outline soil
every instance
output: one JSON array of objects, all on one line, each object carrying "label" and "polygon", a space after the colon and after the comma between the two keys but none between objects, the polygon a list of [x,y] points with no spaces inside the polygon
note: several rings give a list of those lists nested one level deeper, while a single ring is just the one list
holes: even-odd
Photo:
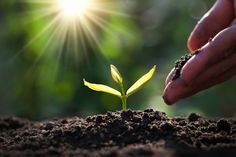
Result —
[{"label": "soil", "polygon": [[14,117],[0,118],[0,156],[20,157],[23,156],[48,156],[52,157],[57,156],[70,156],[93,157],[190,157],[236,157],[236,119],[208,119],[193,113],[186,117],[175,117],[171,118],[160,112],[149,109],[144,111],[135,111],[129,110],[125,112],[118,111],[116,112],[108,112],[105,114],[90,116],[84,119],[79,117],[65,118],[64,119],[58,118],[42,121],[31,121]]},{"label": "soil", "polygon": [[[189,53],[190,54],[186,54],[179,59],[175,61],[175,65],[174,70],[175,68],[174,74],[172,79],[173,81],[177,79],[181,76],[181,71],[183,67],[187,62],[187,61],[193,57],[195,55],[199,54],[201,51],[201,49],[199,49],[197,50],[191,54]],[[209,42],[211,40],[210,38]]]}]

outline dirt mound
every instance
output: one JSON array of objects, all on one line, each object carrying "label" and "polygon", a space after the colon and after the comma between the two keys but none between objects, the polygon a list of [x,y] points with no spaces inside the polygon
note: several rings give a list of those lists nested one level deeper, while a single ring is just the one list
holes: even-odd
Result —
[{"label": "dirt mound", "polygon": [[210,157],[208,156],[220,157],[224,156],[231,157],[236,157],[236,120],[230,119],[219,119],[217,120],[207,119],[193,113],[187,117],[179,117],[169,118],[163,113],[149,109],[143,112],[139,111],[115,112],[109,112],[103,115],[90,116],[85,119],[77,117],[59,119],[55,119],[39,122],[30,121],[16,118],[0,118],[0,156],[71,156],[94,157],[122,157],[126,156],[131,157],[181,157],[189,156],[194,157]]}]

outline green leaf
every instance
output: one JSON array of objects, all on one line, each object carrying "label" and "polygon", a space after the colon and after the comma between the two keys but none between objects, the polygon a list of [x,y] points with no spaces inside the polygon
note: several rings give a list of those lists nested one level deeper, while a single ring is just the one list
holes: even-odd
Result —
[{"label": "green leaf", "polygon": [[111,67],[111,73],[112,77],[116,83],[117,82],[118,84],[122,84],[123,80],[123,79],[118,69],[113,65],[109,66]]},{"label": "green leaf", "polygon": [[118,91],[110,87],[105,85],[99,84],[90,83],[88,82],[84,79],[83,82],[84,80],[84,85],[91,89],[95,91],[98,91],[107,93],[115,95],[119,97],[121,97],[121,93]]},{"label": "green leaf", "polygon": [[128,89],[126,94],[128,95],[126,96],[129,96],[133,94],[139,90],[151,79],[154,74],[156,69],[156,64],[148,73],[143,76],[137,81]]}]

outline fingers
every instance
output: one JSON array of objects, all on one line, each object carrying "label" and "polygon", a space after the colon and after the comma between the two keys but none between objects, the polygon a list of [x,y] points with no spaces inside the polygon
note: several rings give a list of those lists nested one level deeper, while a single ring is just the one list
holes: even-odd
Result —
[{"label": "fingers", "polygon": [[211,38],[212,38],[219,32],[230,25],[234,18],[234,8],[233,1],[231,0],[218,0],[215,4],[205,15],[198,23],[191,34],[188,41],[188,47],[190,51],[195,51],[195,50],[200,48],[207,43],[207,41]]},{"label": "fingers", "polygon": [[179,80],[169,82],[165,89],[163,98],[167,104],[172,104],[179,100],[180,99],[190,96],[197,93],[198,92],[211,87],[228,79],[229,79],[236,74],[236,53],[233,53],[233,54],[221,62],[215,64],[208,69],[202,74],[198,77],[197,82],[191,85],[187,85],[182,79],[177,79]]},{"label": "fingers", "polygon": [[[194,29],[189,38],[188,43],[188,48],[192,51],[201,48],[202,52],[196,55],[189,60],[184,66],[179,79],[172,81],[172,78],[174,74],[174,70],[173,68],[166,80],[166,86],[163,97],[167,104],[172,104],[180,99],[190,96],[198,92],[228,79],[235,75],[236,71],[236,59],[235,61],[236,55],[229,57],[235,49],[231,49],[236,42],[236,29],[235,24],[232,28],[227,28],[232,22],[234,18],[234,5],[236,0],[218,0],[212,8],[200,21]],[[212,42],[207,43],[209,39],[214,37]]]},{"label": "fingers", "polygon": [[202,82],[201,84],[197,84],[190,86],[188,86],[180,79],[176,81],[172,82],[169,83],[166,88],[164,92],[163,98],[166,103],[166,104],[170,105],[173,104],[179,100],[183,98],[191,96],[199,92],[204,90],[221,83],[232,78],[232,77],[236,75],[236,66],[232,68],[223,73],[214,79],[207,82]]},{"label": "fingers", "polygon": [[191,86],[191,87],[186,85],[183,81],[184,80],[178,79],[175,81],[173,81],[169,82],[164,91],[163,98],[166,104],[170,105],[173,104],[178,101],[178,100],[188,96],[190,92],[191,94],[193,90],[195,90],[196,87]]},{"label": "fingers", "polygon": [[210,81],[209,82],[204,84],[202,87],[203,88],[199,88],[195,93],[192,94],[194,94],[198,92],[209,88],[215,85],[219,84],[223,82],[225,82],[225,81],[230,79],[236,75],[236,66],[228,70],[220,75],[215,79]]},{"label": "fingers", "polygon": [[174,78],[175,69],[174,67],[168,75],[165,81],[165,86],[167,86],[170,81],[172,81],[173,76]]},{"label": "fingers", "polygon": [[225,59],[222,60],[222,61],[215,64],[210,67],[203,72],[196,81],[197,82],[195,83],[200,85],[205,82],[209,82],[210,80],[210,82],[214,80],[218,77],[219,77],[230,69],[231,69],[236,66],[236,52],[234,52]]},{"label": "fingers", "polygon": [[[225,52],[224,54],[227,59],[223,59],[222,61],[217,63],[213,66],[209,67],[202,75],[201,73],[201,80],[197,79],[195,83],[197,83],[203,81],[208,80],[212,77],[215,77],[229,69],[236,64],[236,49],[234,48],[235,49],[231,49],[229,53]],[[175,71],[174,67],[169,74],[166,79],[165,83],[166,87],[170,81],[171,82],[175,72]]]},{"label": "fingers", "polygon": [[203,47],[200,53],[192,57],[185,65],[182,70],[181,76],[180,76],[183,81],[187,84],[190,85],[190,84],[194,84],[194,82],[198,76],[199,75],[207,69],[213,64],[220,61],[225,58],[232,53],[232,51],[236,41],[236,26],[231,26],[233,27],[228,28],[221,32],[210,42]]}]

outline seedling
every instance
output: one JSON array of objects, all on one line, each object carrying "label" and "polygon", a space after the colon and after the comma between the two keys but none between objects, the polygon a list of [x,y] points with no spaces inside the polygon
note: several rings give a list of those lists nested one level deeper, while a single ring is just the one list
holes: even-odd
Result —
[{"label": "seedling", "polygon": [[123,79],[118,69],[113,65],[110,66],[111,70],[111,75],[114,81],[120,86],[121,90],[121,92],[120,92],[117,90],[108,86],[101,84],[96,84],[87,82],[84,78],[83,82],[84,80],[84,85],[93,90],[107,93],[114,95],[120,98],[122,102],[122,107],[123,111],[126,111],[127,109],[127,98],[139,90],[151,79],[154,74],[156,69],[156,65],[147,73],[144,75],[137,81],[126,91],[125,90],[123,83]]}]

